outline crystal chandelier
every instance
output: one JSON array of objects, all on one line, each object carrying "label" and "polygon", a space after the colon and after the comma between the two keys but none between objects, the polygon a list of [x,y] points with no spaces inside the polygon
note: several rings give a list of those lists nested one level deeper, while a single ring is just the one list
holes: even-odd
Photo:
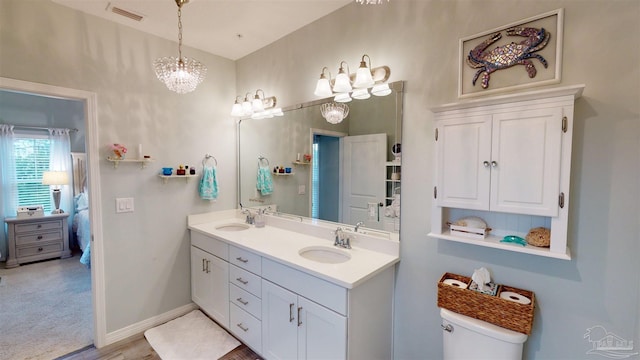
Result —
[{"label": "crystal chandelier", "polygon": [[180,94],[184,94],[194,91],[199,84],[204,80],[207,72],[206,66],[194,59],[190,59],[186,57],[182,57],[182,33],[181,10],[182,6],[190,0],[175,0],[178,7],[178,43],[179,57],[164,57],[156,59],[153,64],[156,75],[169,89]]},{"label": "crystal chandelier", "polygon": [[346,104],[342,103],[330,102],[332,103],[328,103],[322,104],[321,108],[321,112],[322,116],[326,119],[326,121],[332,124],[337,124],[341,122],[345,118],[346,118],[349,112],[349,108]]}]

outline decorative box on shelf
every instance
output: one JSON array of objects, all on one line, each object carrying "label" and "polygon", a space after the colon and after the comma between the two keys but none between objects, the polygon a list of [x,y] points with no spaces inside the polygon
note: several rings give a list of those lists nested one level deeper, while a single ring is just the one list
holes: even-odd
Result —
[{"label": "decorative box on shelf", "polygon": [[464,287],[447,284],[444,280],[451,279],[457,283],[471,284],[471,278],[451,273],[445,273],[438,282],[437,306],[463,315],[494,324],[501,327],[529,335],[532,328],[535,300],[535,296],[533,292],[499,284],[496,296],[489,295]]},{"label": "decorative box on shelf", "polygon": [[450,231],[451,235],[453,235],[470,238],[477,239],[483,239],[487,237],[491,229],[489,228],[477,228],[473,227],[450,224]]}]

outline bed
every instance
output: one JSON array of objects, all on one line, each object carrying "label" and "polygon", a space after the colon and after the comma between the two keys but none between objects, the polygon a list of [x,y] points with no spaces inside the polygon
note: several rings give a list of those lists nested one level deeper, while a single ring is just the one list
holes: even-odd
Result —
[{"label": "bed", "polygon": [[90,268],[90,242],[91,236],[89,214],[89,199],[87,190],[86,163],[86,154],[82,153],[72,153],[73,169],[73,202],[74,210],[72,222],[73,240],[73,244],[82,251],[80,262]]}]

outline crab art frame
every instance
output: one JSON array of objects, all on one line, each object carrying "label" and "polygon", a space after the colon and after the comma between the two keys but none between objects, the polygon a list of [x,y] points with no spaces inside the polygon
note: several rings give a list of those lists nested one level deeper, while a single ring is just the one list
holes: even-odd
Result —
[{"label": "crab art frame", "polygon": [[[561,82],[563,29],[563,21],[564,9],[558,9],[519,21],[494,29],[460,39],[459,44],[459,60],[458,97],[463,98],[480,96],[557,83]],[[508,64],[498,64],[487,61],[492,53],[502,50],[507,50],[511,47],[520,46],[519,53],[519,58]]]}]

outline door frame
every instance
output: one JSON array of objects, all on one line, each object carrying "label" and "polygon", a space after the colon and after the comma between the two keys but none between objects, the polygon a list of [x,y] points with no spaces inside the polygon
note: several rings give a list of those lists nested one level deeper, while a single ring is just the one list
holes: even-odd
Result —
[{"label": "door frame", "polygon": [[0,77],[0,89],[50,97],[82,101],[84,105],[85,115],[85,150],[87,154],[87,163],[89,186],[89,210],[91,229],[91,273],[92,289],[93,321],[94,326],[93,333],[94,344],[98,349],[106,344],[106,314],[105,297],[103,236],[101,214],[101,191],[99,166],[97,94],[92,92],[8,78]]},{"label": "door frame", "polygon": [[[312,153],[313,151],[314,135],[318,135],[329,136],[340,138],[348,136],[348,133],[322,129],[316,128],[310,128],[309,145],[309,152]],[[307,217],[311,218],[312,212],[312,196],[313,166],[309,166],[309,176],[307,188],[309,189],[308,194],[308,212]],[[342,205],[340,202],[339,209],[340,218],[341,216]],[[339,197],[342,198],[342,189],[339,189]],[[342,162],[342,153],[340,153],[340,162]]]}]

